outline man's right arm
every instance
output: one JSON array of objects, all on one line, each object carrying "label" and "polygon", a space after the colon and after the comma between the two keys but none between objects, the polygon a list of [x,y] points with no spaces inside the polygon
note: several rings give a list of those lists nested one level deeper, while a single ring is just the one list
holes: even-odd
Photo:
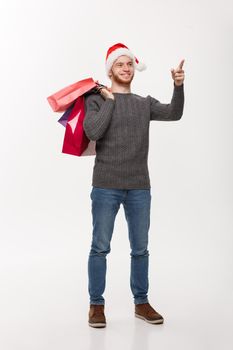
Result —
[{"label": "man's right arm", "polygon": [[113,112],[115,104],[115,100],[111,98],[106,98],[103,102],[101,95],[92,94],[85,97],[85,117],[83,123],[83,127],[86,135],[89,139],[94,141],[100,139],[104,134],[106,130],[109,125]]}]

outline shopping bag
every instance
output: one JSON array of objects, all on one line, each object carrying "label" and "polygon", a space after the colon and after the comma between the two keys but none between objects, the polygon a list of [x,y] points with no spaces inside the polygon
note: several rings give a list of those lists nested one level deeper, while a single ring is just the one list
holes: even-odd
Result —
[{"label": "shopping bag", "polygon": [[47,98],[48,101],[50,105],[54,112],[64,111],[68,109],[77,98],[93,88],[94,88],[98,86],[98,81],[94,81],[93,78],[88,78],[79,81],[64,88],[55,93],[48,97]]},{"label": "shopping bag", "polygon": [[59,119],[58,122],[64,126],[65,128],[70,114],[73,108],[75,103],[73,103],[65,112]]},{"label": "shopping bag", "polygon": [[82,156],[95,155],[96,153],[95,146],[97,142],[88,139],[83,128],[83,123],[85,116],[85,98],[82,94],[82,96],[78,97],[75,102],[73,108],[69,112],[68,120],[67,121],[62,150],[62,154],[63,153],[69,154],[77,156]]},{"label": "shopping bag", "polygon": [[[58,122],[64,126],[65,127],[66,127],[67,121],[72,110],[75,102],[73,102],[71,106],[67,108],[67,109],[64,113],[59,119]],[[106,87],[105,85],[101,84],[97,81],[96,82],[97,85],[93,88],[92,88],[83,94],[85,96],[86,96],[91,93],[99,93],[101,88]]]}]

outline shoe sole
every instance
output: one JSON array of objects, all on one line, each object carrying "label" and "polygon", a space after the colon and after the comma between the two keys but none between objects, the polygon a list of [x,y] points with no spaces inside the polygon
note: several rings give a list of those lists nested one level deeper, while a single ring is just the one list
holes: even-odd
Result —
[{"label": "shoe sole", "polygon": [[88,322],[89,326],[96,328],[102,328],[106,327],[106,324],[104,323],[89,323]]},{"label": "shoe sole", "polygon": [[147,322],[153,324],[161,324],[165,321],[163,319],[151,320],[149,320],[142,316],[135,313],[135,317],[142,319]]}]

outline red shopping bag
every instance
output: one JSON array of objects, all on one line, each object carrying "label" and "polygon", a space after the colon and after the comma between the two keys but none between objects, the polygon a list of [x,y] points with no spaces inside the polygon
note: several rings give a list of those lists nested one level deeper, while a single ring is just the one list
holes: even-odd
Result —
[{"label": "red shopping bag", "polygon": [[88,78],[79,81],[64,88],[55,93],[48,97],[47,98],[48,101],[54,112],[57,112],[64,111],[69,107],[70,107],[75,100],[80,96],[87,92],[98,85],[98,80],[96,83],[92,78]]},{"label": "red shopping bag", "polygon": [[71,155],[80,156],[95,155],[96,153],[95,148],[96,142],[88,139],[83,128],[83,123],[85,116],[85,97],[80,95],[77,99],[70,113],[67,121],[64,139],[63,144],[62,153],[71,154]]}]

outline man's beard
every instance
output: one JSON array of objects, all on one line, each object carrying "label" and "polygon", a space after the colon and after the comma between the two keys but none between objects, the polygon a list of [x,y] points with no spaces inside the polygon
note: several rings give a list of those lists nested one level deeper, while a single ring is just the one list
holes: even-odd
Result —
[{"label": "man's beard", "polygon": [[134,77],[134,74],[131,75],[130,80],[125,81],[124,79],[121,79],[120,75],[115,75],[115,74],[112,70],[112,77],[116,83],[118,83],[122,85],[129,86],[131,83]]}]

